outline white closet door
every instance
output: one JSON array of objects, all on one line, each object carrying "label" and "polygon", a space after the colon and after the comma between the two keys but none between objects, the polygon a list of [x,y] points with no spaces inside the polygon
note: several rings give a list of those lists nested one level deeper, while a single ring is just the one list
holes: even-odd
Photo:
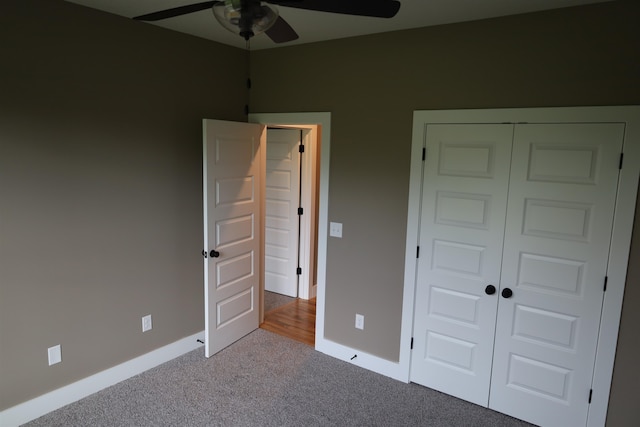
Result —
[{"label": "white closet door", "polygon": [[428,125],[426,133],[427,153],[423,181],[420,246],[414,320],[413,347],[409,380],[487,407],[488,399],[498,293],[488,294],[485,289],[490,285],[499,286],[503,239],[513,128],[510,124],[458,124],[452,125]]},{"label": "white closet door", "polygon": [[501,292],[512,291],[512,296],[500,295],[489,407],[498,411],[544,426],[578,426],[586,423],[607,265],[617,185],[619,156],[624,128],[623,124],[533,124],[516,126],[502,269]]}]

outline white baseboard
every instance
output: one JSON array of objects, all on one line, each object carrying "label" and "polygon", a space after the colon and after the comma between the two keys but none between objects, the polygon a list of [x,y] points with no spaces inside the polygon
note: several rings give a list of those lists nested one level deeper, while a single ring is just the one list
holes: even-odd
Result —
[{"label": "white baseboard", "polygon": [[13,427],[23,424],[99,391],[185,354],[202,346],[197,340],[204,341],[204,331],[190,336],[108,369],[15,406],[0,412],[0,427]]},{"label": "white baseboard", "polygon": [[409,368],[398,362],[389,361],[362,351],[345,346],[326,339],[319,339],[316,337],[315,349],[330,356],[397,380],[405,383],[409,382],[408,374]]}]

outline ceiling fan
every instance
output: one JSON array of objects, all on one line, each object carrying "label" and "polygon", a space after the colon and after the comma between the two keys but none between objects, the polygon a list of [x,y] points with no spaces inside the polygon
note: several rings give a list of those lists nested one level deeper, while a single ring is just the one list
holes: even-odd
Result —
[{"label": "ceiling fan", "polygon": [[390,18],[396,15],[400,7],[400,2],[395,0],[230,0],[214,0],[176,7],[135,17],[134,20],[149,21],[156,21],[179,16],[211,8],[216,19],[227,29],[239,35],[248,41],[253,36],[264,32],[274,43],[282,43],[298,39],[298,35],[295,31],[279,14],[275,5],[308,10],[371,17]]}]

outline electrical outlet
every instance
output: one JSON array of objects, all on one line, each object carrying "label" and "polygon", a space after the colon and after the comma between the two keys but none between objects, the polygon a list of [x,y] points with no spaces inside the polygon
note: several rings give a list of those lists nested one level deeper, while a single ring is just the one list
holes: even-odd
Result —
[{"label": "electrical outlet", "polygon": [[148,331],[152,329],[152,320],[151,315],[147,315],[143,317],[142,318],[142,331],[144,332]]},{"label": "electrical outlet", "polygon": [[355,317],[355,328],[362,330],[364,329],[364,315],[358,314],[356,314]]},{"label": "electrical outlet", "polygon": [[56,346],[48,348],[48,360],[49,366],[59,363],[62,361],[61,356],[61,345],[56,345]]},{"label": "electrical outlet", "polygon": [[333,237],[342,238],[342,223],[330,222],[330,236]]}]

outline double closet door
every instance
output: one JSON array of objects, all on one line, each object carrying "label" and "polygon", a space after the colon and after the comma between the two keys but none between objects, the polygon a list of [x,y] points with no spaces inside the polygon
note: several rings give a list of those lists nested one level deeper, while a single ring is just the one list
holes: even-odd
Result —
[{"label": "double closet door", "polygon": [[426,130],[426,158],[423,173],[419,249],[410,380],[415,382],[539,425],[548,426],[586,425],[606,275],[624,128],[623,124],[567,124],[428,124]]}]

